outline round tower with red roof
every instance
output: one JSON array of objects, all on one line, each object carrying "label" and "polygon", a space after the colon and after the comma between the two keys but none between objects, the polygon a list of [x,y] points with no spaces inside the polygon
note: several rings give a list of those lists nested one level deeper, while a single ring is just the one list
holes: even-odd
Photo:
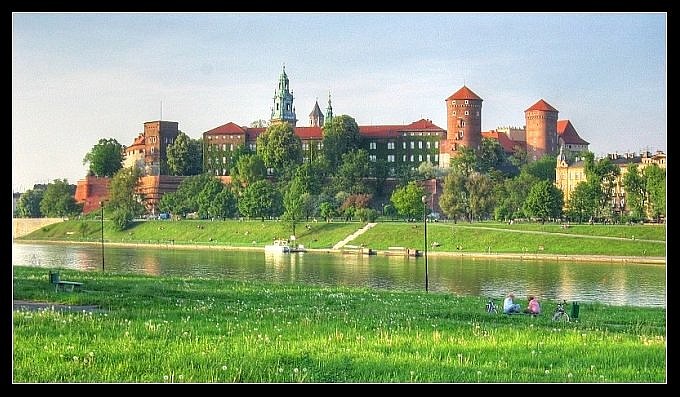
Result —
[{"label": "round tower with red roof", "polygon": [[531,161],[535,161],[547,154],[556,154],[558,147],[558,138],[557,129],[558,111],[544,100],[542,99],[536,103],[525,111],[527,160]]},{"label": "round tower with red roof", "polygon": [[475,149],[479,147],[482,138],[481,131],[481,121],[482,99],[466,86],[464,86],[446,99],[447,119],[447,133],[446,140],[442,142],[440,153],[440,165],[447,166],[451,157],[456,155],[462,147],[469,147]]}]

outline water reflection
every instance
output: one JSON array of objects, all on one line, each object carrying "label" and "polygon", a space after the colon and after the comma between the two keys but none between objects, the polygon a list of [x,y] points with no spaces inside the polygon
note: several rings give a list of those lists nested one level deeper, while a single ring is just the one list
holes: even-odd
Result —
[{"label": "water reflection", "polygon": [[[369,256],[354,254],[330,254],[310,252],[291,254],[266,253],[262,251],[199,250],[167,247],[152,248],[106,247],[106,271],[133,272],[154,275],[173,275],[249,279],[288,283],[299,282],[323,285],[341,285],[400,290],[424,291],[425,272],[423,259],[400,256]],[[589,302],[600,301],[607,304],[661,307],[666,306],[666,266],[611,263],[570,263],[563,261],[520,261],[429,256],[428,261],[429,290],[459,295],[501,298],[509,291],[514,291],[520,300],[532,293],[542,299]],[[90,245],[40,244],[13,243],[12,265],[30,265],[52,268],[62,267],[101,272],[101,251],[99,246]]]}]

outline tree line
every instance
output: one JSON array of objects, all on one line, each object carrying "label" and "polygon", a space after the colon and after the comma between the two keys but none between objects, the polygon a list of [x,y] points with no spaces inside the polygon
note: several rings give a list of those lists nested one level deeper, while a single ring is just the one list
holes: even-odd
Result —
[{"label": "tree line", "polygon": [[[289,223],[294,234],[297,225],[316,218],[328,221],[336,217],[350,220],[373,221],[379,216],[406,219],[420,218],[431,211],[422,201],[425,191],[419,182],[435,178],[442,180],[443,188],[439,201],[444,217],[456,222],[461,221],[532,219],[542,222],[559,219],[580,222],[591,220],[618,222],[643,220],[650,216],[658,218],[665,215],[665,170],[651,164],[640,171],[635,163],[629,166],[622,182],[627,193],[627,212],[619,213],[611,206],[611,198],[620,169],[607,158],[595,160],[592,152],[581,153],[587,180],[577,185],[565,209],[563,193],[555,185],[556,156],[548,155],[529,163],[526,154],[520,147],[509,157],[496,140],[484,138],[477,150],[464,147],[446,169],[426,162],[415,168],[402,163],[391,173],[385,160],[370,161],[368,152],[362,148],[359,128],[352,116],[335,116],[323,126],[322,148],[318,156],[303,161],[302,142],[289,124],[273,124],[257,137],[256,152],[241,144],[232,154],[227,165],[231,183],[226,185],[210,174],[203,172],[203,145],[201,139],[191,139],[182,131],[167,150],[167,161],[160,166],[167,174],[186,176],[176,192],[164,194],[158,208],[180,219],[193,212],[202,219],[227,219],[241,217],[260,220],[277,218]],[[135,187],[142,172],[136,168],[122,168],[125,148],[113,139],[101,139],[84,158],[92,175],[112,177],[107,211],[119,230],[127,228],[134,218],[144,215],[143,197],[137,195]],[[78,213],[77,206],[62,204],[58,208],[51,198],[40,213],[35,211],[36,191],[23,194],[17,209],[18,216],[40,216],[49,213]],[[396,188],[390,192],[386,187],[388,177],[396,178]]]}]

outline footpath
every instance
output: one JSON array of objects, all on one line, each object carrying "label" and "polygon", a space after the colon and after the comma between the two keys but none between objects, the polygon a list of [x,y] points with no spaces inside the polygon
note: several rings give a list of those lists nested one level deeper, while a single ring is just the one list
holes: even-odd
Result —
[{"label": "footpath", "polygon": [[378,223],[367,223],[366,225],[350,235],[341,241],[335,244],[332,248],[332,250],[339,250],[348,243],[367,231],[376,225]]}]

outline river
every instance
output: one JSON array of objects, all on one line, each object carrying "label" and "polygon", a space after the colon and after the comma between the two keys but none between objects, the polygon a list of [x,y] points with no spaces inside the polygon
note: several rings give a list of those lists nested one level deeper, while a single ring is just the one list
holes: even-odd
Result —
[{"label": "river", "polygon": [[[335,286],[339,285],[405,291],[425,291],[425,259],[398,256],[341,254],[311,252],[288,254],[269,254],[262,251],[238,251],[234,250],[124,247],[105,246],[103,265],[101,247],[97,245],[77,244],[24,243],[15,241],[12,245],[12,266],[34,266],[99,271],[122,272],[131,272],[150,275],[171,275],[236,279]],[[666,307],[666,266],[645,264],[494,259],[457,258],[430,256],[428,260],[427,283],[429,291],[499,299],[512,290],[521,301],[530,293],[544,300],[561,300],[647,307]]]}]

